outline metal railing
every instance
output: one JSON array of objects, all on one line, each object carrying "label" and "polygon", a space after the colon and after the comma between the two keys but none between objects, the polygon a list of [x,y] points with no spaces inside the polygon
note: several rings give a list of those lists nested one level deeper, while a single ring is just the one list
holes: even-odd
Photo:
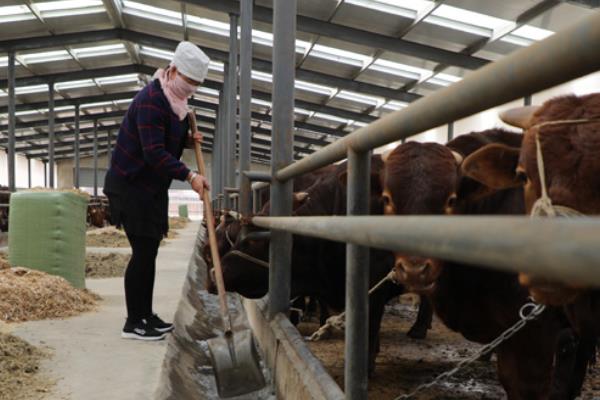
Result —
[{"label": "metal railing", "polygon": [[[370,162],[371,150],[551,87],[600,69],[600,58],[592,49],[600,47],[600,13],[594,14],[577,25],[471,73],[459,82],[431,94],[356,131],[297,162],[292,163],[293,128],[290,109],[293,105],[293,63],[296,1],[274,0],[273,138],[272,150],[271,217],[253,217],[254,225],[271,229],[269,298],[270,316],[287,311],[290,295],[291,233],[347,242],[347,273],[346,302],[347,316],[345,374],[345,391],[347,399],[367,399],[367,358],[368,338],[367,327],[369,246],[436,257],[463,262],[473,262],[508,271],[525,271],[577,283],[600,285],[600,255],[595,238],[600,234],[600,221],[593,219],[574,221],[554,220],[532,221],[523,217],[392,217],[358,216],[368,213]],[[300,175],[348,157],[348,217],[291,217],[291,180]]]}]

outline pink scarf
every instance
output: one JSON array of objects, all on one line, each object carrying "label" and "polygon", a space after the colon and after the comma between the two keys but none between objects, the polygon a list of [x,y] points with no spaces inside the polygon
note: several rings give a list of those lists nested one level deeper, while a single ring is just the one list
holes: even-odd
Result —
[{"label": "pink scarf", "polygon": [[155,79],[159,79],[163,92],[168,100],[172,110],[179,118],[180,121],[184,119],[189,111],[187,100],[196,91],[196,87],[185,81],[178,73],[174,79],[169,79],[168,74],[169,69],[164,69],[160,68],[155,73],[153,77]]}]

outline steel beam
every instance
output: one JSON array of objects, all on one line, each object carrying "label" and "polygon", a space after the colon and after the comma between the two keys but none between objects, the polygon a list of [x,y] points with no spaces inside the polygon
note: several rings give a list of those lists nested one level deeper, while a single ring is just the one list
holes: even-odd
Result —
[{"label": "steel beam", "polygon": [[488,267],[508,272],[522,272],[585,287],[600,287],[600,275],[597,270],[600,262],[597,239],[600,234],[600,218],[564,219],[532,219],[528,217],[496,216],[473,217],[425,216],[385,216],[335,217],[253,217],[253,224],[268,229],[285,230],[296,234],[361,245],[398,252],[402,254],[411,254]]},{"label": "steel beam", "polygon": [[[251,73],[252,69],[252,14],[253,0],[240,0],[241,29],[240,52],[240,123],[239,140],[240,146],[239,171],[246,171],[250,169],[251,123],[251,103],[252,81]],[[249,217],[252,211],[250,179],[242,172],[239,176],[239,191],[240,195],[239,199],[240,211],[244,217]],[[242,237],[246,235],[247,229],[245,224],[242,229]]]},{"label": "steel beam", "polygon": [[448,87],[439,90],[413,103],[407,107],[389,114],[373,123],[327,146],[319,151],[276,173],[276,179],[285,180],[340,160],[346,157],[347,149],[351,148],[357,151],[366,151],[466,117],[474,114],[593,72],[600,69],[600,58],[588,50],[600,46],[600,12],[596,12],[576,25],[528,47],[515,52],[468,75],[460,81]]},{"label": "steel beam", "polygon": [[[368,396],[368,350],[369,346],[368,337],[369,288],[370,264],[368,247],[349,243],[346,247],[346,320],[347,328],[345,332],[345,386],[346,400],[366,400]],[[350,216],[369,215],[371,152],[357,153],[350,149],[348,156],[347,214]]]},{"label": "steel beam", "polygon": [[79,122],[80,116],[80,106],[76,104],[75,109],[75,144],[74,148],[75,152],[75,157],[74,164],[75,162],[74,171],[74,184],[75,188],[80,188],[80,120]]},{"label": "steel beam", "polygon": [[94,173],[93,184],[94,185],[93,189],[93,193],[94,197],[98,197],[98,139],[98,122],[96,119],[94,122],[94,129],[93,152],[93,169]]},{"label": "steel beam", "polygon": [[[274,39],[273,52],[273,121],[271,158],[272,162],[271,171],[273,175],[279,170],[293,162],[293,134],[295,62],[296,16],[297,0],[273,0],[273,35]],[[292,235],[288,232],[273,229],[270,242],[269,315],[270,320],[278,313],[287,313],[289,309],[291,282],[291,259]],[[293,180],[274,180],[270,188],[270,215],[275,216],[292,215],[292,200]]]},{"label": "steel beam", "polygon": [[54,106],[54,82],[49,82],[48,87],[49,87],[48,118],[48,140],[49,166],[49,186],[53,189],[55,185],[54,168],[54,146],[55,142],[54,121],[55,117]]},{"label": "steel beam", "polygon": [[8,185],[9,191],[14,192],[16,191],[16,185],[15,162],[16,157],[15,148],[15,130],[16,122],[15,99],[15,52],[11,51],[8,55],[8,133],[8,147],[7,151],[8,175]]}]

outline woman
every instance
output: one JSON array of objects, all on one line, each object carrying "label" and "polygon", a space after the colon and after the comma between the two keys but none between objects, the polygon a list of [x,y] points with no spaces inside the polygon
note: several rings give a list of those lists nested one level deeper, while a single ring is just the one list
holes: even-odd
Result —
[{"label": "woman", "polygon": [[199,48],[189,42],[181,42],[177,47],[173,60],[167,69],[157,70],[152,81],[135,96],[122,122],[105,181],[104,191],[109,199],[114,224],[124,228],[132,249],[132,256],[125,274],[125,293],[127,308],[127,319],[122,332],[122,338],[145,340],[162,340],[173,328],[173,324],[165,322],[153,312],[152,303],[157,254],[160,242],[168,231],[168,190],[173,179],[187,181],[193,190],[201,196],[204,189],[208,187],[206,178],[190,170],[180,159],[185,145],[202,140],[202,135],[196,134],[192,139],[189,135],[189,128],[187,100],[204,80],[207,74],[209,59]]}]

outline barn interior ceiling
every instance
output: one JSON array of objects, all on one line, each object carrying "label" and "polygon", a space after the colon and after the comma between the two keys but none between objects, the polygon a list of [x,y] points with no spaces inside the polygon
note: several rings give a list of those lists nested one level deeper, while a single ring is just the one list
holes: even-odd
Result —
[{"label": "barn interior ceiling", "polygon": [[[298,5],[296,60],[295,157],[300,158],[388,113],[461,79],[470,72],[513,51],[543,39],[588,15],[600,5],[598,0],[507,0],[502,2],[457,0],[299,0]],[[26,1],[6,0],[0,9],[0,147],[7,147],[8,125],[8,54],[15,51],[17,153],[41,160],[47,160],[49,88],[54,87],[56,159],[72,158],[76,106],[81,110],[82,155],[91,153],[94,122],[98,123],[99,153],[107,152],[117,133],[119,124],[134,94],[148,82],[156,69],[168,63],[178,42],[187,39],[201,46],[212,59],[207,80],[195,95],[192,102],[207,138],[206,147],[211,150],[225,66],[228,60],[229,14],[239,11],[239,2],[232,0],[94,0]],[[255,0],[253,33],[252,156],[256,162],[268,162],[271,130],[272,1]]]}]

